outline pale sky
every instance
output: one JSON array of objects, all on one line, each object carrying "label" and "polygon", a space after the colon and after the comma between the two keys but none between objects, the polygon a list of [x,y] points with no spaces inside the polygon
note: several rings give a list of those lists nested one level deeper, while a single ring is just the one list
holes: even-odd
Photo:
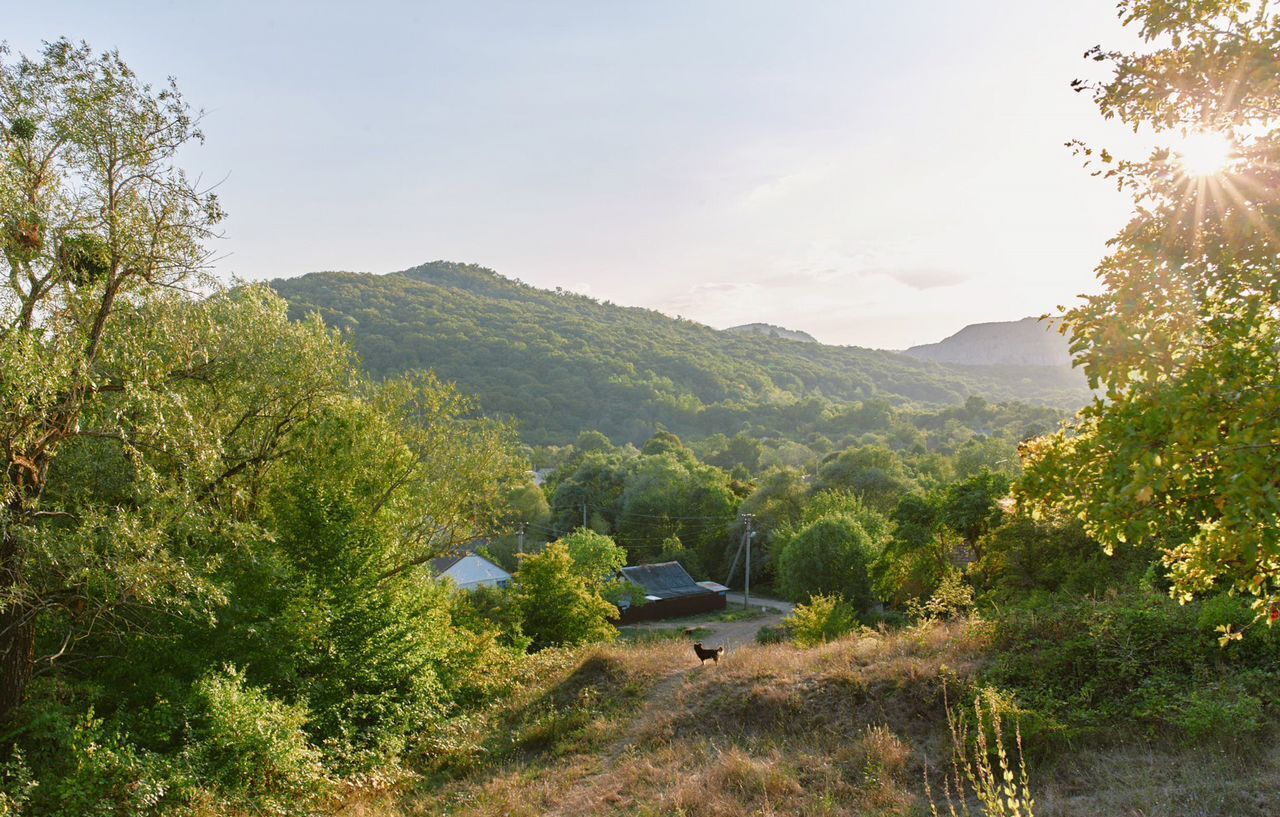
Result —
[{"label": "pale sky", "polygon": [[228,212],[219,273],[258,280],[332,269],[387,272],[435,259],[475,262],[541,287],[560,286],[626,305],[647,306],[721,327],[758,320],[808,331],[824,342],[895,348],[937,340],[970,323],[1038,315],[1095,288],[1092,270],[1129,210],[1124,198],[1082,169],[1063,143],[1074,136],[1114,146],[1126,140],[1068,82],[1098,69],[1080,57],[1090,45],[1129,46],[1133,37],[1115,20],[1115,0],[867,3],[790,0],[514,2],[45,2],[8,6],[0,34],[15,51],[34,53],[42,41],[67,36],[114,48],[146,79],[175,76],[191,103],[206,110],[207,143],[184,158],[187,166],[215,182]]}]

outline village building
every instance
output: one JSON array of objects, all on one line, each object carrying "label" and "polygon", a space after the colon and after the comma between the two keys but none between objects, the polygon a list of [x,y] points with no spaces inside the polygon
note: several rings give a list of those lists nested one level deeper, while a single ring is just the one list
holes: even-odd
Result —
[{"label": "village building", "polygon": [[644,595],[644,604],[633,605],[626,602],[619,605],[620,615],[619,624],[625,624],[686,616],[717,611],[725,609],[727,588],[712,582],[696,583],[679,562],[670,562],[629,566],[621,569],[622,578],[639,587]]},{"label": "village building", "polygon": [[469,591],[481,587],[508,588],[512,578],[511,574],[492,562],[472,552],[466,552],[430,560],[431,573],[437,578],[449,578],[458,588]]}]

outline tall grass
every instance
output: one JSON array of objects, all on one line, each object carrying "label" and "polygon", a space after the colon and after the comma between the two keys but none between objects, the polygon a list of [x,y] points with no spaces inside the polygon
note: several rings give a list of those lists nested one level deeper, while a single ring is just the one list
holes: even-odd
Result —
[{"label": "tall grass", "polygon": [[[977,814],[986,817],[1034,817],[1035,803],[1030,790],[1019,724],[1014,722],[1014,758],[1008,752],[1001,716],[1002,702],[994,689],[982,688],[974,698],[972,727],[966,713],[953,709],[948,700],[946,704],[947,717],[952,743],[951,768],[943,781],[943,795],[947,817],[974,817],[969,804],[975,799],[980,809]],[[932,817],[942,817],[926,774],[925,787]]]}]

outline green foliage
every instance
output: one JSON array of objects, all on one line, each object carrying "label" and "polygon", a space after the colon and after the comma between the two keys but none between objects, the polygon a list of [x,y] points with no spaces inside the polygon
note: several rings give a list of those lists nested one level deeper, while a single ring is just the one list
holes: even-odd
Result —
[{"label": "green foliage", "polygon": [[708,575],[704,569],[698,556],[685,546],[678,536],[670,536],[663,540],[659,557],[657,561],[662,562],[674,561],[679,562],[690,575],[695,577]]},{"label": "green foliage", "polygon": [[892,509],[901,495],[911,490],[913,484],[900,457],[890,449],[880,446],[865,446],[844,451],[825,462],[817,472],[817,489],[845,489],[853,492],[874,509],[887,513]]},{"label": "green foliage", "polygon": [[792,613],[783,621],[797,646],[811,647],[836,639],[852,631],[858,625],[858,610],[838,595],[815,594],[805,603],[796,605]]},{"label": "green foliage", "polygon": [[726,557],[730,547],[729,526],[734,521],[739,500],[727,475],[721,470],[699,463],[686,448],[683,453],[666,452],[637,458],[628,468],[618,514],[617,538],[635,557],[633,561],[649,561],[660,552],[664,540],[675,535],[696,556],[701,567],[712,575],[723,575],[729,565]]},{"label": "green foliage", "polygon": [[586,580],[597,585],[603,585],[613,580],[627,563],[626,552],[609,537],[590,530],[580,528],[557,541],[567,548],[576,570]]},{"label": "green foliage", "polygon": [[943,528],[941,522],[941,498],[936,494],[909,493],[901,497],[890,517],[894,532],[871,567],[876,591],[881,597],[902,603],[914,599],[929,598],[951,565],[954,551],[960,543]]},{"label": "green foliage", "polygon": [[567,545],[561,542],[551,542],[541,554],[523,556],[513,582],[512,591],[522,613],[523,629],[535,648],[613,640],[618,633],[609,622],[619,616],[618,609],[603,597],[604,585],[593,579],[574,562]]},{"label": "green foliage", "polygon": [[1036,591],[1067,594],[1071,596],[1100,595],[1109,590],[1131,590],[1137,588],[1142,574],[1158,558],[1150,549],[1130,548],[1108,556],[1078,520],[1036,521],[1025,515],[1012,516],[983,539],[982,557],[969,567],[969,574],[978,588],[1000,599],[1015,599]]},{"label": "green foliage", "polygon": [[1233,729],[1227,714],[1240,715],[1239,735],[1260,728],[1266,720],[1258,713],[1273,713],[1280,698],[1275,691],[1280,680],[1280,637],[1269,630],[1221,649],[1216,625],[1248,616],[1248,603],[1236,597],[1180,605],[1157,594],[1131,593],[1102,601],[1042,596],[1000,611],[994,618],[995,662],[986,674],[989,681],[1014,693],[1020,704],[1036,714],[1045,739],[1107,733],[1121,723],[1150,731],[1163,727],[1192,739]]},{"label": "green foliage", "polygon": [[953,568],[945,572],[936,588],[926,602],[919,604],[913,602],[908,605],[911,614],[916,618],[926,620],[948,619],[964,616],[974,609],[974,595],[973,588],[967,584],[959,570]]},{"label": "green foliage", "polygon": [[835,515],[818,518],[791,532],[786,538],[777,556],[777,571],[781,589],[788,598],[799,601],[823,594],[841,596],[859,612],[868,611],[873,601],[867,567],[876,554],[872,538],[856,518],[849,515]]},{"label": "green foliage", "polygon": [[1160,147],[1144,160],[1127,160],[1079,146],[1096,169],[1134,197],[1134,215],[1110,243],[1110,253],[1096,268],[1102,291],[1067,312],[1063,321],[1078,365],[1103,394],[1084,410],[1074,426],[1025,448],[1024,494],[1039,510],[1056,509],[1084,520],[1087,532],[1106,547],[1146,543],[1163,548],[1175,595],[1183,600],[1227,586],[1255,597],[1255,613],[1266,618],[1280,590],[1280,510],[1274,477],[1280,470],[1280,450],[1273,433],[1280,404],[1280,281],[1276,274],[1278,193],[1273,158],[1280,143],[1280,64],[1273,58],[1280,38],[1280,12],[1264,4],[1178,1],[1153,3],[1128,0],[1121,4],[1122,18],[1136,29],[1147,47],[1133,53],[1093,51],[1090,55],[1113,68],[1108,81],[1078,86],[1092,92],[1101,112],[1137,129],[1150,127],[1166,145],[1188,132],[1224,138],[1233,152],[1219,173],[1197,177],[1175,150]]},{"label": "green foliage", "polygon": [[950,485],[946,490],[940,506],[940,521],[960,536],[977,558],[981,558],[981,537],[1000,521],[1004,514],[998,503],[1009,493],[1011,481],[1007,475],[983,471]]},{"label": "green foliage", "polygon": [[232,666],[199,680],[193,691],[190,713],[191,733],[185,755],[201,779],[215,786],[225,802],[271,813],[290,813],[326,789],[327,784],[319,753],[309,741],[305,728],[309,718],[305,708],[275,700],[261,690],[247,685],[244,676]]}]

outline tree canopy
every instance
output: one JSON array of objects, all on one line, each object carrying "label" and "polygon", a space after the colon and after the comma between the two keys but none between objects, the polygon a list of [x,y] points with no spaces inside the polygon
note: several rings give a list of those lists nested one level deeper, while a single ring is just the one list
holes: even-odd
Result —
[{"label": "tree canopy", "polygon": [[[1122,18],[1137,30],[1147,47],[1133,52],[1092,51],[1089,55],[1110,67],[1110,76],[1097,83],[1079,81],[1076,87],[1092,95],[1103,115],[1136,128],[1149,127],[1167,144],[1143,159],[1122,159],[1090,146],[1078,146],[1095,171],[1134,197],[1134,216],[1111,241],[1110,253],[1096,269],[1103,290],[1067,312],[1063,324],[1079,366],[1102,393],[1071,428],[1026,446],[1023,497],[1041,512],[1056,510],[1082,518],[1089,533],[1110,548],[1127,544],[1159,545],[1180,600],[1224,585],[1255,596],[1260,616],[1273,610],[1280,585],[1280,425],[1280,277],[1277,273],[1280,179],[1275,157],[1280,150],[1280,63],[1274,58],[1280,43],[1280,12],[1262,2],[1121,2]],[[1179,151],[1185,137],[1222,140],[1222,167],[1200,168]]]}]

